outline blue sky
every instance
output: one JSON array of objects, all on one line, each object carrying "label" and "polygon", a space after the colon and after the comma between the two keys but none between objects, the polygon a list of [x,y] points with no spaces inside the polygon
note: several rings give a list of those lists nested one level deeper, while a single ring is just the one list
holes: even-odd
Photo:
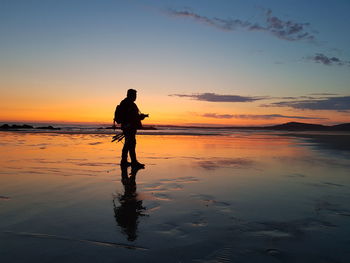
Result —
[{"label": "blue sky", "polygon": [[[291,107],[292,102],[277,105],[281,97],[294,96],[293,102],[306,100],[302,96],[318,93],[331,93],[338,97],[349,97],[350,37],[348,33],[350,1],[237,1],[232,0],[182,1],[88,1],[61,1],[0,0],[0,69],[3,119],[43,119],[39,114],[44,110],[51,111],[56,121],[61,110],[69,108],[71,115],[63,114],[66,120],[82,119],[86,121],[108,121],[106,115],[123,96],[127,88],[136,88],[140,94],[140,106],[153,112],[154,122],[186,123],[186,117],[190,114],[200,123],[243,123],[239,115],[255,116],[258,111],[264,116],[282,112],[284,116],[301,116],[323,118],[336,121],[347,121],[350,100],[345,98],[341,111],[337,106],[316,110],[312,107],[300,108]],[[265,96],[268,100],[245,103],[234,101],[215,102],[201,101],[198,96],[168,96],[173,95],[190,95],[212,93],[216,95]],[[320,100],[321,106],[335,102],[329,95],[318,95],[312,98],[313,104]],[[161,101],[162,110],[154,107],[155,101]],[[237,116],[223,119],[202,116],[222,116]],[[21,117],[21,111],[32,112],[28,117]],[[92,101],[100,114],[93,114]],[[285,120],[275,117],[276,122]],[[257,123],[253,117],[250,122]]]}]

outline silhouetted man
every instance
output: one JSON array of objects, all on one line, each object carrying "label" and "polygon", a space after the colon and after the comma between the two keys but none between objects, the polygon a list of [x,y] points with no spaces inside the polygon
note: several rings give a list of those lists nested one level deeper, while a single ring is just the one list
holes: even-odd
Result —
[{"label": "silhouetted man", "polygon": [[[127,92],[127,97],[123,100],[122,100],[120,104],[121,110],[123,117],[121,123],[121,128],[125,136],[125,142],[122,150],[121,163],[122,166],[126,166],[130,165],[134,167],[144,167],[144,164],[137,162],[135,147],[136,149],[136,135],[137,129],[142,128],[141,120],[149,116],[145,114],[141,114],[135,102],[137,95],[137,91],[133,89],[129,89]],[[130,156],[131,163],[128,162],[128,152]]]}]

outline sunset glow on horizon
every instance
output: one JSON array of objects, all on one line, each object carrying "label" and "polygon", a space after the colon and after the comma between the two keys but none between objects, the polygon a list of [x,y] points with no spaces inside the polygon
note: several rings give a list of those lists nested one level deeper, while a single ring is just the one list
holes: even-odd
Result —
[{"label": "sunset glow on horizon", "polygon": [[275,0],[259,1],[169,1],[114,1],[110,0],[68,1],[36,1],[15,0],[0,2],[0,31],[2,38],[0,45],[0,87],[1,91],[0,108],[0,122],[73,122],[112,123],[115,106],[125,97],[127,89],[135,89],[139,92],[136,103],[142,112],[151,115],[143,124],[168,125],[208,125],[249,126],[277,124],[292,121],[325,124],[348,123],[350,114],[350,37],[348,33],[350,1],[338,1],[330,4],[322,1],[279,1]]}]

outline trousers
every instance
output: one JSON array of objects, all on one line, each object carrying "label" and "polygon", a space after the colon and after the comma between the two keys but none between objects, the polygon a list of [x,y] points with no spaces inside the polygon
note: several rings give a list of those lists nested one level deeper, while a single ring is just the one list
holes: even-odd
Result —
[{"label": "trousers", "polygon": [[122,161],[127,161],[128,155],[129,153],[131,161],[132,162],[137,162],[136,153],[136,134],[137,130],[136,129],[132,129],[128,128],[130,129],[123,129],[123,132],[125,136],[125,142],[122,151]]}]

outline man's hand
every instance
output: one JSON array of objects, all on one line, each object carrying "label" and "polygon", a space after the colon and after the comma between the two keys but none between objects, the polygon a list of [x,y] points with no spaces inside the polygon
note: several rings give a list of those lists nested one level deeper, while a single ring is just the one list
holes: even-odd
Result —
[{"label": "man's hand", "polygon": [[143,120],[147,117],[149,117],[149,114],[140,114],[140,119]]}]

